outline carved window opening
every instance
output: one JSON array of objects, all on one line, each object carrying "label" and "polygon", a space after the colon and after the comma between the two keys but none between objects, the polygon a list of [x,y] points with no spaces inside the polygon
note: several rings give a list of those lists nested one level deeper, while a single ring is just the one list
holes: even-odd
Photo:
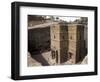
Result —
[{"label": "carved window opening", "polygon": [[80,36],[80,41],[81,39],[81,34]]},{"label": "carved window opening", "polygon": [[54,34],[54,40],[56,38]]},{"label": "carved window opening", "polygon": [[72,40],[72,36],[70,36],[71,41]]},{"label": "carved window opening", "polygon": [[73,53],[69,52],[68,55],[68,59],[72,59]]},{"label": "carved window opening", "polygon": [[58,63],[58,51],[56,49],[56,63]]},{"label": "carved window opening", "polygon": [[66,37],[62,36],[63,39],[66,39],[64,38]]},{"label": "carved window opening", "polygon": [[55,59],[55,51],[52,50],[51,52],[52,56],[52,59]]}]

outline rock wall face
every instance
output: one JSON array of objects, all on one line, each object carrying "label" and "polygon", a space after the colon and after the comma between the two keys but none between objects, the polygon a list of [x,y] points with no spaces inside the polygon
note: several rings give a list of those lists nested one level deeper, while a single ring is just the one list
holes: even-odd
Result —
[{"label": "rock wall face", "polygon": [[41,28],[29,29],[28,32],[28,50],[29,52],[42,51],[49,49],[50,49],[50,27],[44,27],[46,28]]}]

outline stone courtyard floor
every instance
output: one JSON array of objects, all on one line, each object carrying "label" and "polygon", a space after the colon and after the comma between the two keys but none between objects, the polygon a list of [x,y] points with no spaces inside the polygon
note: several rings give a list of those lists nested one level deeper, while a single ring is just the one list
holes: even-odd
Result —
[{"label": "stone courtyard floor", "polygon": [[37,54],[31,55],[32,54],[28,53],[28,66],[46,66],[50,65],[50,60],[49,62],[50,56],[50,50],[49,52],[45,52],[41,54]]},{"label": "stone courtyard floor", "polygon": [[[49,51],[45,51],[47,52],[44,52],[40,54],[40,53],[32,55],[29,53],[28,52],[27,63],[28,67],[35,66],[46,66],[53,65],[54,61],[52,61],[51,56],[51,52]],[[72,61],[70,60],[68,61],[61,64],[62,65],[72,65]],[[87,62],[87,57],[85,57],[82,62],[76,63],[79,64],[86,64]]]}]

